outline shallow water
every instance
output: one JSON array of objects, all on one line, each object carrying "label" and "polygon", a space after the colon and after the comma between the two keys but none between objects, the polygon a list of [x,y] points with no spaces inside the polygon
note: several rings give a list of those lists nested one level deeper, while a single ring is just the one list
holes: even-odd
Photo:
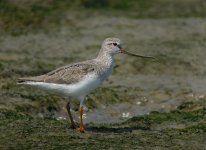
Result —
[{"label": "shallow water", "polygon": [[137,104],[125,103],[121,103],[108,106],[104,109],[96,109],[90,112],[86,113],[86,115],[85,120],[84,118],[85,123],[93,122],[98,123],[118,123],[126,120],[135,116],[139,116],[141,115],[148,114],[152,111],[164,112],[168,112],[171,110],[175,109],[179,103],[177,101],[173,100],[168,100],[170,101],[163,102],[160,104],[156,104],[152,102],[149,102],[148,104],[140,106],[142,105],[138,103]]}]

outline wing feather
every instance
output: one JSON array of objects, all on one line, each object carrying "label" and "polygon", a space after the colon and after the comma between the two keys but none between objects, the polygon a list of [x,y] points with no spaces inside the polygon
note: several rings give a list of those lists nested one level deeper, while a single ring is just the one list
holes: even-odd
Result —
[{"label": "wing feather", "polygon": [[20,83],[29,81],[38,82],[52,83],[63,84],[71,84],[79,81],[83,79],[83,77],[89,73],[94,72],[96,65],[93,63],[88,63],[81,62],[83,63],[78,63],[65,66],[58,68],[44,75],[34,77],[30,77],[22,78],[18,79],[19,84]]}]

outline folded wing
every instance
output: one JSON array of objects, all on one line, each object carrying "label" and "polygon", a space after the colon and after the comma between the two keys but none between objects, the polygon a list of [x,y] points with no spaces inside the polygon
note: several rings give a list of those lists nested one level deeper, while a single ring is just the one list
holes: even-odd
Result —
[{"label": "folded wing", "polygon": [[43,82],[48,83],[65,84],[71,84],[79,81],[84,78],[83,77],[89,73],[90,73],[94,72],[95,68],[96,67],[94,63],[86,63],[80,62],[82,63],[78,63],[61,67],[46,74],[40,76],[30,77],[20,78],[18,79],[18,83],[23,84],[26,82]]}]

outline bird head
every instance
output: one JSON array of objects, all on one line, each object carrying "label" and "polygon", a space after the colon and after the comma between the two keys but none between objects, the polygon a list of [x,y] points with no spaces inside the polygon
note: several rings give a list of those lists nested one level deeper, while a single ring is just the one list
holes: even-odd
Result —
[{"label": "bird head", "polygon": [[147,56],[136,54],[134,54],[124,50],[122,47],[121,40],[117,38],[106,38],[102,44],[102,49],[108,53],[112,55],[120,53],[127,54],[127,55],[139,57],[144,58],[153,58],[153,59],[155,58],[151,56]]}]

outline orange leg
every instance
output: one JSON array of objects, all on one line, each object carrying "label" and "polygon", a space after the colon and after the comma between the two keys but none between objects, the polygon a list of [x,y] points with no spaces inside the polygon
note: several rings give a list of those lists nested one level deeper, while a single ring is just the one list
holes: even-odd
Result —
[{"label": "orange leg", "polygon": [[83,116],[82,118],[83,114],[83,106],[80,106],[80,128],[78,130],[83,133],[85,132],[85,130],[83,126]]}]

